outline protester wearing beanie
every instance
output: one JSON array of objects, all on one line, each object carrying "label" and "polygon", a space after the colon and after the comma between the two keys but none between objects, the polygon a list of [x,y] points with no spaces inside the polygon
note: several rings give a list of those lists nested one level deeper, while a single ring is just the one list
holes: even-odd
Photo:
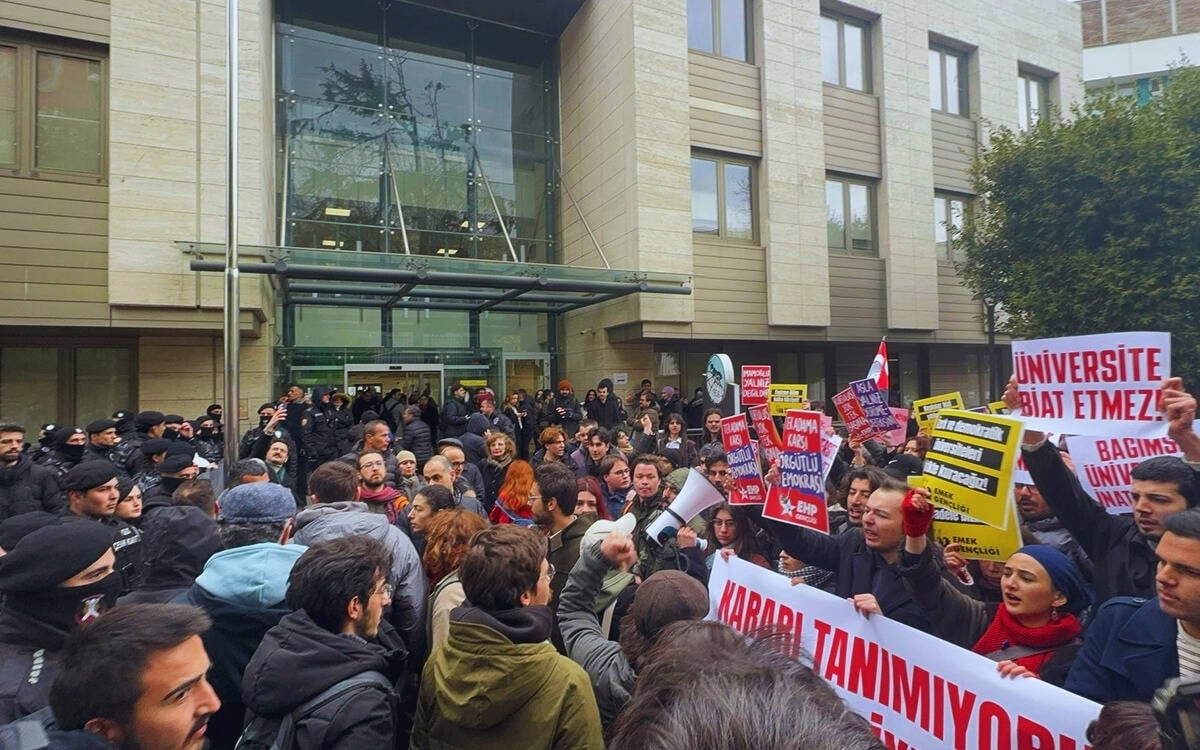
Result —
[{"label": "protester wearing beanie", "polygon": [[121,578],[113,572],[115,558],[111,548],[117,536],[111,527],[73,518],[54,523],[48,523],[25,534],[0,560],[0,593],[4,596],[0,609],[0,725],[16,720],[48,706],[50,688],[57,670],[57,654],[68,634],[78,626],[99,617],[113,605],[121,588]]},{"label": "protester wearing beanie", "polygon": [[558,389],[554,396],[540,414],[538,423],[539,430],[551,426],[561,427],[569,440],[574,437],[579,427],[579,423],[583,418],[583,407],[575,397],[571,382],[563,378],[558,384]]},{"label": "protester wearing beanie", "polygon": [[118,471],[114,465],[105,461],[88,461],[80,464],[72,469],[64,479],[63,486],[68,502],[69,512],[74,516],[95,521],[115,532],[118,537],[112,546],[116,556],[116,569],[123,583],[122,594],[138,586],[142,566],[141,547],[141,536],[139,530],[116,516],[116,508],[119,501]]},{"label": "protester wearing beanie", "polygon": [[560,597],[557,616],[567,654],[589,673],[599,706],[603,724],[607,727],[630,699],[641,659],[667,624],[682,620],[697,620],[704,617],[709,607],[707,591],[700,582],[679,570],[663,570],[652,574],[636,589],[630,609],[621,620],[619,642],[609,640],[595,612],[596,600],[606,576],[612,570],[636,562],[637,554],[633,541],[626,536],[615,534],[596,544],[585,545]]}]

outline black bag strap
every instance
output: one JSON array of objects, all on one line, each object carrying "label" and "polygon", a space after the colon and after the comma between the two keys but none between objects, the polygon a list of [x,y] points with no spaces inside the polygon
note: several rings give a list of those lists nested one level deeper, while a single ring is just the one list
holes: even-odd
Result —
[{"label": "black bag strap", "polygon": [[369,670],[357,675],[341,680],[299,706],[283,717],[275,739],[271,746],[271,750],[290,750],[293,738],[296,719],[308,716],[324,705],[350,691],[363,686],[376,685],[389,692],[394,689],[392,683],[379,671]]}]

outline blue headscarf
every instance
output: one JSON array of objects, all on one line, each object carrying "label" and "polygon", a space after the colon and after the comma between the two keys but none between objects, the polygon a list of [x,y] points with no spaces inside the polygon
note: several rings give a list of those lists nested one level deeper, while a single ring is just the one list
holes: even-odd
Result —
[{"label": "blue headscarf", "polygon": [[1094,600],[1090,587],[1073,561],[1059,550],[1048,545],[1025,545],[1017,551],[1035,559],[1047,572],[1055,589],[1068,600],[1062,609],[1072,614],[1077,614],[1092,604]]}]

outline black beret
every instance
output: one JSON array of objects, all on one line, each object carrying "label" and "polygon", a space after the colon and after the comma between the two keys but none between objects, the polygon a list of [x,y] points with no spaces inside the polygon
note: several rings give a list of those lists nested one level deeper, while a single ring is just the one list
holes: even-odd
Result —
[{"label": "black beret", "polygon": [[151,438],[144,441],[141,445],[140,449],[143,454],[148,455],[152,455],[165,452],[171,445],[171,441],[164,438]]},{"label": "black beret", "polygon": [[159,472],[170,474],[182,471],[194,463],[196,453],[194,448],[185,441],[174,441],[167,450],[167,455],[159,465]]},{"label": "black beret", "polygon": [[165,420],[165,415],[157,411],[143,411],[138,413],[134,419],[135,426],[139,428],[145,428],[152,427],[156,425],[163,424]]},{"label": "black beret", "polygon": [[111,419],[118,421],[118,422],[128,420],[134,417],[133,413],[127,410],[119,410],[114,412]]},{"label": "black beret", "polygon": [[52,435],[53,444],[58,447],[66,445],[69,438],[76,434],[83,434],[83,430],[77,427],[71,426],[64,426],[55,430]]},{"label": "black beret", "polygon": [[68,491],[87,491],[105,484],[118,476],[118,469],[111,463],[105,459],[86,461],[77,465],[70,470],[61,482],[62,489]]},{"label": "black beret", "polygon": [[87,424],[86,431],[89,435],[93,434],[97,434],[109,429],[115,428],[118,425],[116,421],[109,419],[100,419]]},{"label": "black beret", "polygon": [[258,407],[257,412],[261,412],[265,409],[276,409],[278,405],[274,402],[265,402]]},{"label": "black beret", "polygon": [[164,416],[164,422],[174,424],[178,423],[182,423],[185,419],[182,415],[174,414],[168,414]]},{"label": "black beret", "polygon": [[27,534],[0,559],[0,592],[11,594],[41,592],[54,587],[79,573],[102,557],[116,539],[117,533],[114,527],[87,520],[66,520],[57,524],[44,526]]},{"label": "black beret", "polygon": [[44,526],[58,524],[62,522],[61,516],[43,511],[31,511],[12,516],[0,523],[0,550],[10,550],[26,535]]}]

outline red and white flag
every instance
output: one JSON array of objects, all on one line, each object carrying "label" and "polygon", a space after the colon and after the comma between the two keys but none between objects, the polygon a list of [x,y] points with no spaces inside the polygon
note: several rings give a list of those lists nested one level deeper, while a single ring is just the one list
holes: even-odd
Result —
[{"label": "red and white flag", "polygon": [[888,368],[888,358],[886,344],[886,338],[882,339],[875,357],[868,371],[867,378],[874,379],[879,390],[886,394],[890,387],[889,373]]}]

